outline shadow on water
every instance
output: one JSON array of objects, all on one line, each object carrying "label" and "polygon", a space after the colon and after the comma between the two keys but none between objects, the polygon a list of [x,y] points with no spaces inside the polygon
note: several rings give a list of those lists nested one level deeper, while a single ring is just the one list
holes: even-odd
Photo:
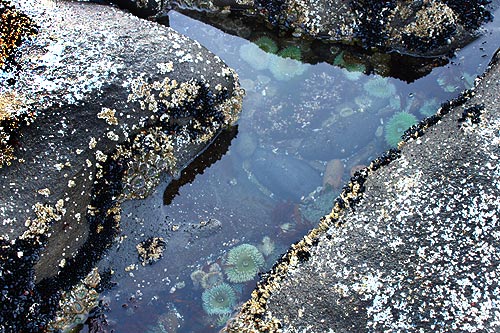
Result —
[{"label": "shadow on water", "polygon": [[[295,45],[285,36],[278,38],[271,36],[273,52],[266,52],[246,39],[255,41],[263,35],[252,32],[243,39],[171,11],[168,19],[173,28],[204,45],[237,71],[247,93],[238,125],[220,135],[206,151],[192,162],[176,181],[162,184],[149,198],[123,203],[121,231],[99,266],[100,271],[113,271],[110,288],[101,294],[104,314],[91,316],[90,323],[111,328],[118,332],[216,332],[238,306],[248,298],[258,278],[257,272],[266,272],[292,243],[296,242],[330,210],[334,199],[354,172],[388,149],[395,146],[404,130],[412,124],[435,113],[442,102],[455,97],[464,89],[472,86],[477,75],[483,72],[500,39],[496,21],[487,27],[489,32],[461,51],[443,67],[436,67],[440,63],[425,59],[410,66],[403,56],[365,53],[346,47],[307,44]],[[136,246],[154,238],[161,238],[164,243],[163,256],[156,262],[142,264]],[[240,258],[243,266],[237,271],[239,263],[234,257]],[[254,267],[244,274],[247,267]]]},{"label": "shadow on water", "polygon": [[186,168],[182,170],[180,177],[171,181],[163,193],[163,202],[165,206],[171,204],[175,196],[179,194],[179,189],[184,185],[192,182],[198,174],[203,174],[204,170],[222,158],[223,155],[226,154],[232,141],[236,136],[238,132],[237,126],[234,126],[220,133],[214,141],[210,144],[208,148],[191,162]]}]

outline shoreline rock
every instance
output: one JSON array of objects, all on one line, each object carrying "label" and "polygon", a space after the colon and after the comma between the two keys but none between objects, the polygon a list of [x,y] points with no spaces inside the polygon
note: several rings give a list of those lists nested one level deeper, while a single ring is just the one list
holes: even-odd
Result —
[{"label": "shoreline rock", "polygon": [[[18,61],[21,70],[3,73],[0,79],[3,92],[12,96],[9,103],[18,105],[18,117],[10,137],[13,158],[0,168],[0,219],[0,240],[2,267],[0,271],[0,284],[9,291],[1,296],[0,327],[37,332],[53,314],[59,291],[70,287],[91,270],[119,227],[120,205],[123,200],[144,198],[160,182],[174,177],[225,128],[234,124],[240,111],[243,91],[239,86],[237,74],[201,45],[168,28],[138,18],[112,7],[86,3],[32,1],[13,1],[16,8],[27,15],[38,27],[38,33],[32,41],[23,43]],[[19,291],[28,292],[32,297],[18,295]]]},{"label": "shoreline rock", "polygon": [[[203,1],[182,0],[180,1],[167,1],[161,8],[155,1],[150,1],[148,9],[160,16],[164,13],[173,8],[189,15],[191,11],[196,18],[198,12],[204,12],[216,15],[227,16],[231,11],[241,16],[249,16],[262,19],[283,34],[291,34],[296,38],[307,37],[332,43],[338,42],[350,45],[358,45],[368,48],[380,48],[390,52],[398,52],[405,55],[432,57],[447,55],[457,48],[464,46],[473,39],[481,25],[492,18],[490,10],[498,8],[498,0],[491,3],[484,1],[443,0],[417,1],[397,0],[382,2],[376,2],[364,0],[347,1],[301,0],[277,0],[267,1],[255,0]],[[114,0],[113,3],[127,8],[140,15],[144,13],[144,1],[132,0],[125,1]]]}]

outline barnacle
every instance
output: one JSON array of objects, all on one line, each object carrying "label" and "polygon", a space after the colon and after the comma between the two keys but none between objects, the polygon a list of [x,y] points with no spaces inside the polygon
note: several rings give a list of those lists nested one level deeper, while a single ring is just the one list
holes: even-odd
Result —
[{"label": "barnacle", "polygon": [[36,33],[36,28],[31,19],[24,14],[18,11],[6,1],[0,0],[0,68],[3,68],[8,62],[13,60],[12,56],[16,48],[22,43],[23,39],[33,35]]}]

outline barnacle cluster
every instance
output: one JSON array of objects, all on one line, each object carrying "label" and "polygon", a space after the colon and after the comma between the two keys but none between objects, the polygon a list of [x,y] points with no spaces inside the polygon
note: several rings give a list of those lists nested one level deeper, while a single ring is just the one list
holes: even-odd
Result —
[{"label": "barnacle cluster", "polygon": [[23,108],[23,104],[20,98],[15,94],[11,92],[7,92],[3,93],[0,93],[0,168],[5,165],[10,165],[14,159],[14,150],[12,142],[14,140],[15,132],[23,121],[19,118],[25,118],[28,119],[32,117],[32,114],[24,114],[20,117],[21,111]]},{"label": "barnacle cluster", "polygon": [[48,329],[49,332],[55,332],[60,331],[65,332],[69,332],[77,326],[84,323],[92,309],[97,306],[98,294],[95,289],[100,282],[100,275],[95,267],[80,284],[75,285],[72,290],[63,293],[59,302],[59,310],[57,311],[55,319],[49,324]]},{"label": "barnacle cluster", "polygon": [[162,257],[165,246],[166,243],[162,237],[151,237],[139,243],[136,247],[137,251],[142,262],[142,265],[151,264],[157,261]]},{"label": "barnacle cluster", "polygon": [[5,65],[13,61],[12,56],[17,47],[21,44],[24,39],[33,35],[36,34],[36,27],[30,18],[24,14],[16,10],[13,6],[8,3],[8,1],[0,0],[0,68],[4,68]]},{"label": "barnacle cluster", "polygon": [[167,134],[160,128],[153,128],[147,133],[141,133],[133,140],[131,157],[127,163],[128,168],[124,175],[123,186],[123,194],[125,198],[144,198],[148,196],[161,181],[161,177],[164,172],[174,172],[176,165],[176,161],[171,140]]},{"label": "barnacle cluster", "polygon": [[428,49],[430,46],[439,45],[446,45],[447,39],[451,38],[455,32],[458,18],[451,8],[447,4],[436,1],[430,1],[427,5],[423,6],[414,16],[414,21],[407,25],[402,32],[402,41],[410,46],[420,50]]},{"label": "barnacle cluster", "polygon": [[227,256],[225,264],[225,271],[230,282],[237,283],[246,282],[252,280],[258,273],[260,269],[265,263],[262,253],[255,246],[248,244],[242,244],[230,250]]}]

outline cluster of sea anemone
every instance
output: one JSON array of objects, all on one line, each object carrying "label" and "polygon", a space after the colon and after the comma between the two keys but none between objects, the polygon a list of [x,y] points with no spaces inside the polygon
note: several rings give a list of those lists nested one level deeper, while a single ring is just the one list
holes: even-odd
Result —
[{"label": "cluster of sea anemone", "polygon": [[297,46],[289,46],[283,49],[278,52],[278,47],[275,41],[268,37],[265,36],[258,39],[253,43],[249,43],[241,46],[239,52],[241,58],[255,69],[260,71],[268,68],[276,79],[282,81],[289,80],[294,77],[303,74],[307,67],[301,62],[302,54],[301,49]]},{"label": "cluster of sea anemone", "polygon": [[371,96],[379,98],[386,99],[390,97],[395,94],[396,90],[395,86],[391,83],[385,78],[380,77],[376,77],[369,80],[365,83],[363,87],[367,94]]},{"label": "cluster of sea anemone", "polygon": [[354,81],[360,78],[366,70],[366,66],[364,64],[354,61],[350,61],[345,59],[345,55],[343,51],[334,58],[333,64],[341,67],[345,69],[344,74],[347,79]]},{"label": "cluster of sea anemone", "polygon": [[240,283],[249,281],[255,278],[261,267],[263,267],[265,262],[262,253],[255,246],[248,244],[243,244],[231,249],[228,254],[225,264],[225,271],[229,281],[235,283]]},{"label": "cluster of sea anemone", "polygon": [[402,134],[409,128],[417,123],[417,118],[413,115],[409,113],[405,112],[398,112],[391,117],[388,121],[385,126],[385,139],[387,143],[392,147],[396,147],[401,139]]},{"label": "cluster of sea anemone", "polygon": [[209,266],[208,272],[203,271],[205,270],[198,269],[192,272],[190,276],[194,286],[197,287],[201,286],[204,289],[208,289],[213,287],[223,282],[223,275],[220,267],[216,262]]}]

